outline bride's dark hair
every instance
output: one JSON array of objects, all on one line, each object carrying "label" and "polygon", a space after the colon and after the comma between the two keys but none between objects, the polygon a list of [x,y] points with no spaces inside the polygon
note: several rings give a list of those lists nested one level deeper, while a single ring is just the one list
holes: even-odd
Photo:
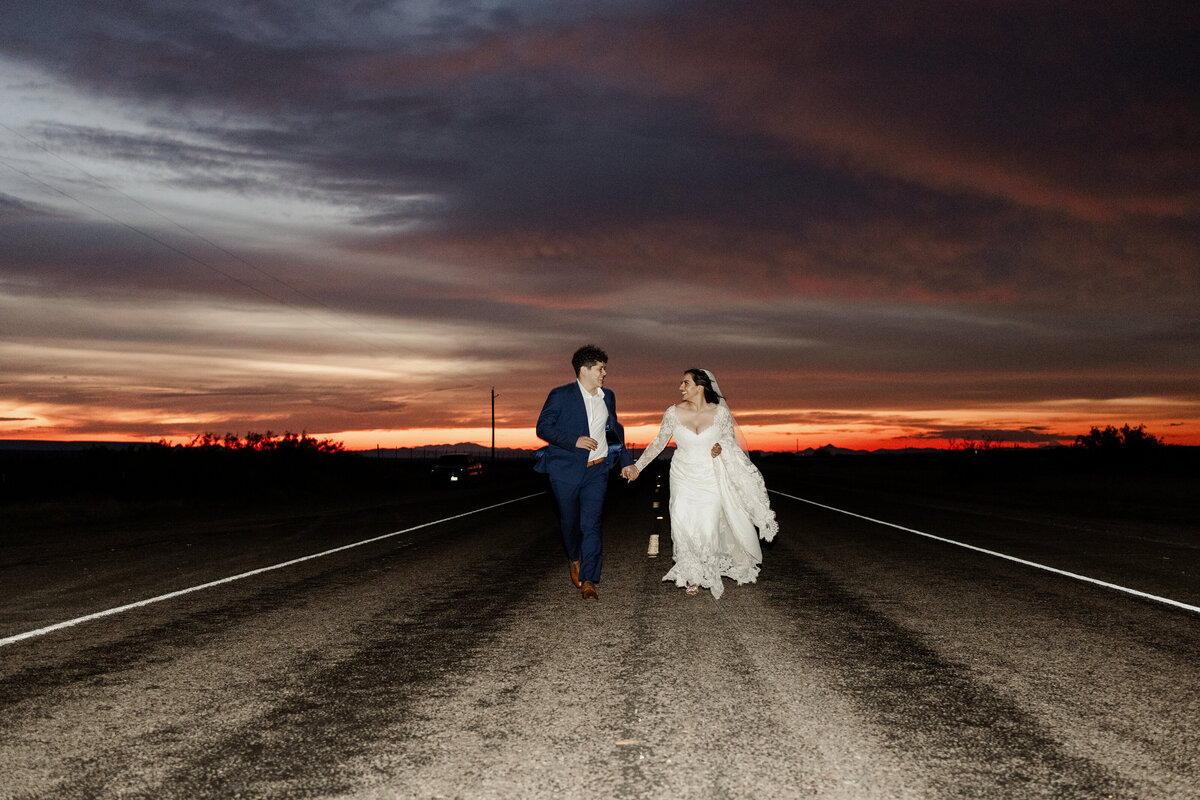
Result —
[{"label": "bride's dark hair", "polygon": [[691,375],[695,384],[703,388],[705,400],[709,403],[719,403],[720,397],[713,388],[711,380],[708,374],[705,370],[698,368],[685,369],[685,374]]}]

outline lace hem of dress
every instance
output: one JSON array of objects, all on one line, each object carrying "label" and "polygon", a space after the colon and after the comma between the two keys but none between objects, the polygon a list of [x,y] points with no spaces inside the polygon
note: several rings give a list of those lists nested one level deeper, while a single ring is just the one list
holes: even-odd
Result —
[{"label": "lace hem of dress", "polygon": [[722,559],[718,561],[708,561],[684,555],[676,562],[670,571],[663,576],[662,581],[673,581],[677,587],[684,588],[692,583],[710,590],[714,599],[719,599],[724,593],[723,577],[727,577],[735,581],[737,585],[756,582],[757,576],[760,570],[756,564],[743,562],[738,564],[734,559]]}]

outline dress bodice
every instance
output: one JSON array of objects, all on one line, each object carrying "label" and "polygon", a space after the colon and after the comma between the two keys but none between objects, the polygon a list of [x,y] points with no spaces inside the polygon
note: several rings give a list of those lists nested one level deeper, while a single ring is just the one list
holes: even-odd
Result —
[{"label": "dress bodice", "polygon": [[676,446],[676,456],[691,460],[711,459],[711,447],[720,440],[720,433],[716,421],[697,433],[687,426],[682,424],[677,425],[674,435]]},{"label": "dress bodice", "polygon": [[641,470],[658,456],[673,437],[677,446],[674,458],[681,458],[690,461],[699,461],[703,459],[712,459],[711,450],[714,444],[721,443],[723,448],[731,445],[736,446],[733,431],[732,417],[726,405],[720,405],[717,410],[712,423],[697,433],[679,421],[676,412],[676,406],[670,406],[666,411],[658,434],[635,464]]}]

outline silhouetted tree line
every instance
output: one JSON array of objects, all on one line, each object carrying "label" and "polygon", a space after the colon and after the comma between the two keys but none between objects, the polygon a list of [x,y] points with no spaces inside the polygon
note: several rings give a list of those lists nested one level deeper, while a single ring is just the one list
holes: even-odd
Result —
[{"label": "silhouetted tree line", "polygon": [[1088,434],[1077,436],[1074,446],[1089,451],[1101,453],[1122,454],[1144,453],[1156,450],[1163,444],[1156,436],[1146,432],[1144,424],[1133,427],[1127,424],[1119,429],[1111,425],[1104,428],[1093,427]]},{"label": "silhouetted tree line", "polygon": [[952,451],[975,452],[980,452],[998,449],[1000,446],[998,442],[985,436],[982,440],[966,440],[950,439],[948,442],[948,449]]},{"label": "silhouetted tree line", "polygon": [[[227,433],[222,437],[209,432],[197,435],[186,445],[176,445],[176,447],[201,448],[222,448],[228,450],[242,450],[260,452],[303,452],[336,453],[344,451],[343,443],[328,439],[317,440],[306,433],[297,434],[287,431],[280,437],[269,430],[264,433],[248,432],[243,440],[233,433]],[[160,440],[159,446],[170,446],[164,441]]]}]

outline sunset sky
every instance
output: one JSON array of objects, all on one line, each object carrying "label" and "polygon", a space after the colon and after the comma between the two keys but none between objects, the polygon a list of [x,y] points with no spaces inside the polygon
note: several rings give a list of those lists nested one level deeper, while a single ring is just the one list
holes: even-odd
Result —
[{"label": "sunset sky", "polygon": [[609,382],[632,442],[649,441],[687,366],[713,370],[754,448],[943,446],[964,439],[1031,445],[1072,439],[1092,426],[1142,424],[1169,443],[1200,444],[1200,3],[1189,2],[651,2],[647,0],[490,2],[115,0],[0,1],[0,439],[186,440],[202,432],[303,431],[360,448],[488,440],[494,386],[498,446],[536,446],[532,425],[550,387],[571,380],[570,354],[591,342],[609,351]]}]

